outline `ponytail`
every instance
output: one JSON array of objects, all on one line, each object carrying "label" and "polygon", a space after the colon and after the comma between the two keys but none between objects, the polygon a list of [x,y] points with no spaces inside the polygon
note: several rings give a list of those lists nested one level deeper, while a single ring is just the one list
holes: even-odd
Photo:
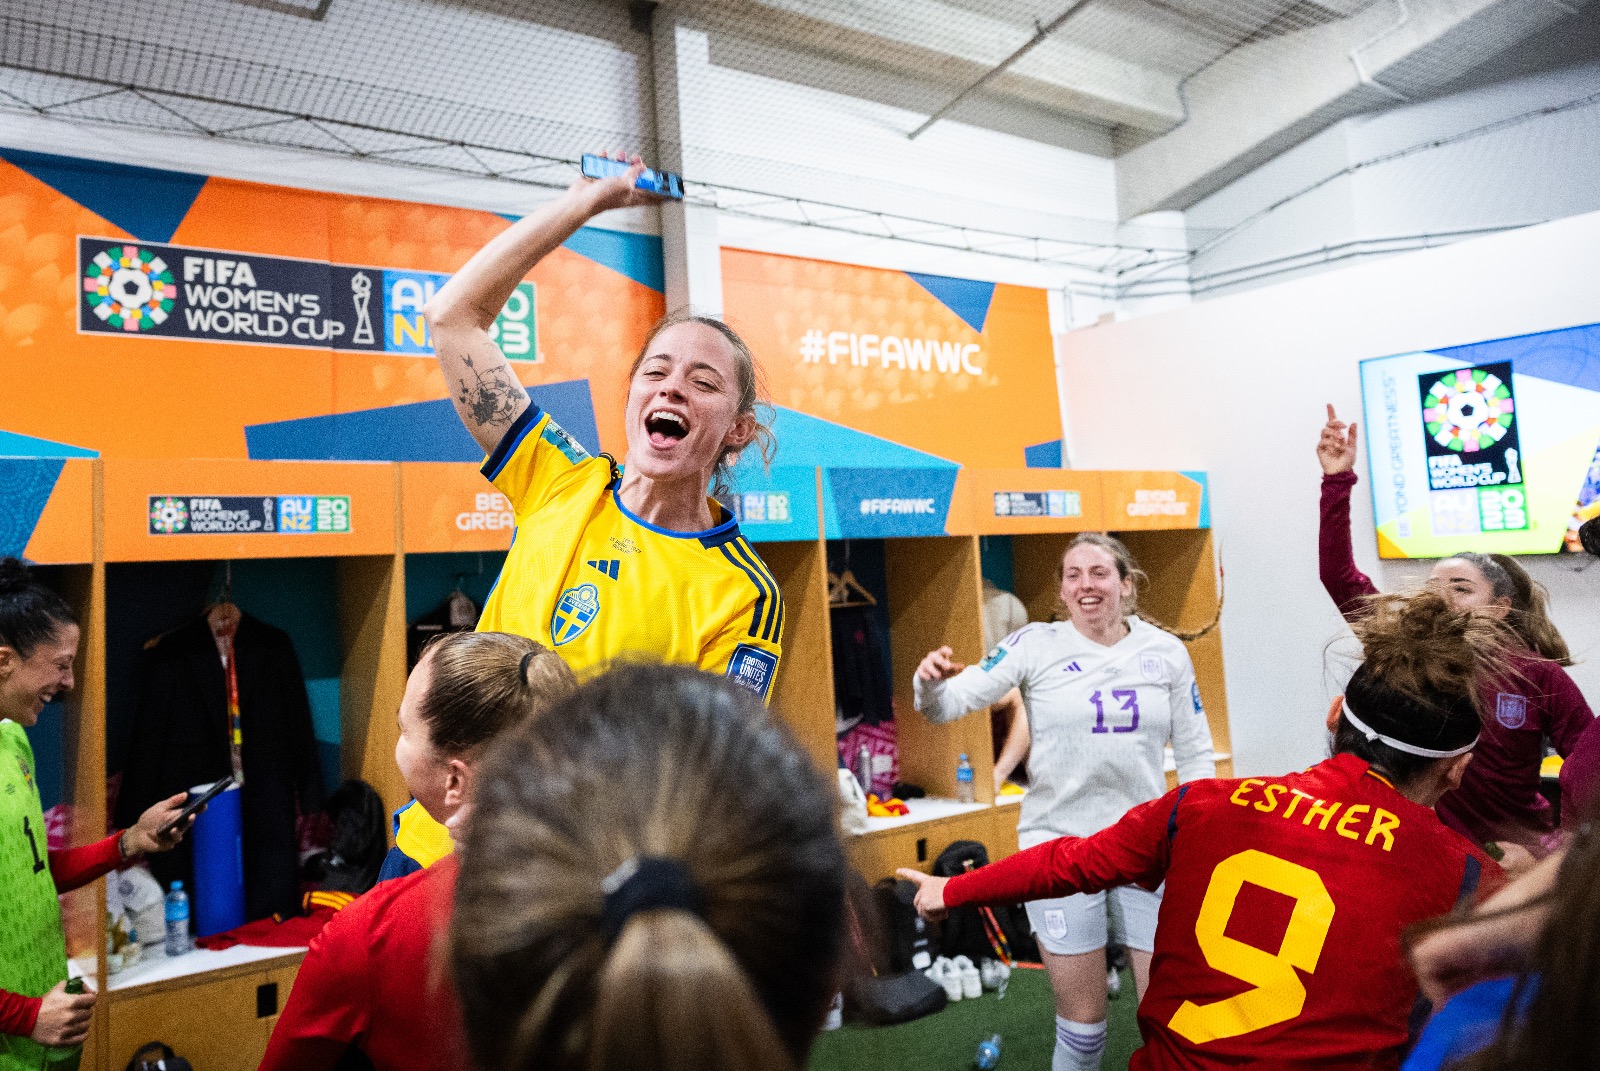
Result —
[{"label": "ponytail", "polygon": [[601,970],[591,1024],[591,1066],[622,1069],[649,1068],[659,1071],[795,1071],[795,1059],[785,1047],[747,975],[721,939],[700,918],[683,910],[656,910],[637,914],[624,925]]},{"label": "ponytail", "polygon": [[800,1069],[836,989],[843,933],[844,854],[834,827],[832,788],[752,695],[725,680],[683,667],[622,666],[594,679],[492,743],[483,761],[464,843],[451,932],[451,960],[469,1046],[478,1065],[498,1071],[747,1071]]}]

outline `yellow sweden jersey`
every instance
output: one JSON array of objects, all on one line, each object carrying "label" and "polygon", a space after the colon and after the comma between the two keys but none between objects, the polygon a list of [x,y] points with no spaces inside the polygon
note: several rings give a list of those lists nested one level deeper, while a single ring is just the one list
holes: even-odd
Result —
[{"label": "yellow sweden jersey", "polygon": [[[767,699],[778,666],[784,610],[778,587],[731,517],[706,532],[678,533],[656,527],[631,514],[621,503],[610,458],[592,457],[538,406],[529,404],[481,469],[512,504],[517,526],[513,544],[477,627],[482,631],[501,631],[530,637],[554,649],[574,670],[581,671],[629,657],[689,665],[724,675]],[[713,514],[727,512],[713,502]]]}]

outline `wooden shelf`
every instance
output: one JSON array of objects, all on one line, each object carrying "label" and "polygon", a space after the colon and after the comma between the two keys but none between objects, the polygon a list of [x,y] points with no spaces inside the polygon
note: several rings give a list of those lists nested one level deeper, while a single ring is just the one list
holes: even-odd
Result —
[{"label": "wooden shelf", "polygon": [[[84,624],[77,689],[67,701],[65,794],[75,810],[74,842],[88,844],[105,825],[107,692],[118,684],[107,679],[108,566],[278,558],[332,558],[339,655],[342,772],[370,782],[392,809],[407,793],[394,761],[395,713],[406,682],[407,556],[443,553],[504,553],[511,541],[506,504],[471,464],[119,460],[40,461],[61,470],[25,553],[50,566]],[[887,820],[849,843],[851,858],[871,881],[905,865],[926,869],[951,840],[978,839],[996,859],[1016,851],[1016,799],[993,803],[990,719],[982,712],[935,726],[913,710],[911,676],[925,652],[947,643],[964,663],[982,658],[980,535],[1011,537],[1016,591],[1034,619],[1049,619],[1055,607],[1060,554],[1074,532],[1109,529],[1122,535],[1153,581],[1144,607],[1168,625],[1192,629],[1214,615],[1218,592],[1203,477],[1161,472],[1116,473],[1031,469],[962,470],[956,476],[943,531],[883,540],[889,638],[902,780],[922,785],[933,797],[954,797],[957,757],[970,756],[978,804],[918,802],[906,821]],[[120,1071],[136,1044],[161,1036],[211,1071],[246,1071],[256,1066],[300,960],[293,950],[259,950],[260,961],[194,960],[200,972],[108,987],[104,967],[104,885],[99,882],[64,899],[68,948],[94,958],[100,1001],[82,1067],[96,1071]],[[784,658],[771,697],[772,708],[831,780],[837,761],[826,543],[840,519],[824,469],[777,468],[741,497],[742,527],[784,592]],[[306,532],[273,532],[169,533],[151,521],[155,500],[167,497],[341,499],[348,508],[346,529]],[[1230,750],[1219,633],[1189,644],[1219,752]]]}]

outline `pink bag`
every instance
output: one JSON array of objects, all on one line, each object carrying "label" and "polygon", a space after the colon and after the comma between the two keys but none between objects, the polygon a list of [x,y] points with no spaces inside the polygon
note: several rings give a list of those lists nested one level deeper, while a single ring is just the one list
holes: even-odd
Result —
[{"label": "pink bag", "polygon": [[838,752],[845,766],[852,771],[857,770],[857,759],[860,749],[865,745],[870,756],[871,780],[867,790],[882,800],[890,799],[892,787],[898,779],[898,750],[894,722],[890,720],[877,725],[858,725],[837,739]]}]

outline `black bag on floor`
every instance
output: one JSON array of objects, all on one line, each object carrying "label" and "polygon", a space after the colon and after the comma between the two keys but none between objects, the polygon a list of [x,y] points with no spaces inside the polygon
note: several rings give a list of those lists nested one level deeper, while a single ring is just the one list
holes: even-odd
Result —
[{"label": "black bag on floor", "polygon": [[[850,941],[846,957],[844,993],[846,1014],[853,1019],[875,1025],[887,1025],[909,1021],[942,1010],[948,999],[943,988],[917,970],[894,973],[898,968],[881,969],[884,961],[894,955],[875,955],[869,946],[867,930],[873,920],[863,920],[862,914],[873,909],[863,906],[872,900],[846,895],[847,924]],[[860,892],[866,890],[865,882],[856,877]],[[862,910],[857,911],[857,902],[863,904]]]},{"label": "black bag on floor", "polygon": [[[997,958],[994,943],[986,929],[983,915],[977,906],[969,905],[950,910],[943,923],[938,947],[940,955],[952,958],[966,954],[975,964],[983,958]],[[1027,920],[1025,909],[1019,904],[994,905],[990,910],[1004,937],[1004,944],[1012,961],[1039,962],[1039,952]],[[951,877],[988,864],[987,850],[980,842],[967,840],[953,842],[937,858],[932,869],[935,876]]]},{"label": "black bag on floor", "polygon": [[854,1018],[875,1025],[888,1025],[910,1021],[943,1010],[948,1000],[945,989],[918,970],[891,976],[881,977],[869,975],[857,977],[848,986],[845,993],[847,1012]]},{"label": "black bag on floor", "polygon": [[925,922],[916,912],[913,904],[917,887],[913,883],[893,878],[884,878],[873,887],[874,898],[883,927],[890,971],[924,970],[929,967],[940,946],[938,924]]}]

